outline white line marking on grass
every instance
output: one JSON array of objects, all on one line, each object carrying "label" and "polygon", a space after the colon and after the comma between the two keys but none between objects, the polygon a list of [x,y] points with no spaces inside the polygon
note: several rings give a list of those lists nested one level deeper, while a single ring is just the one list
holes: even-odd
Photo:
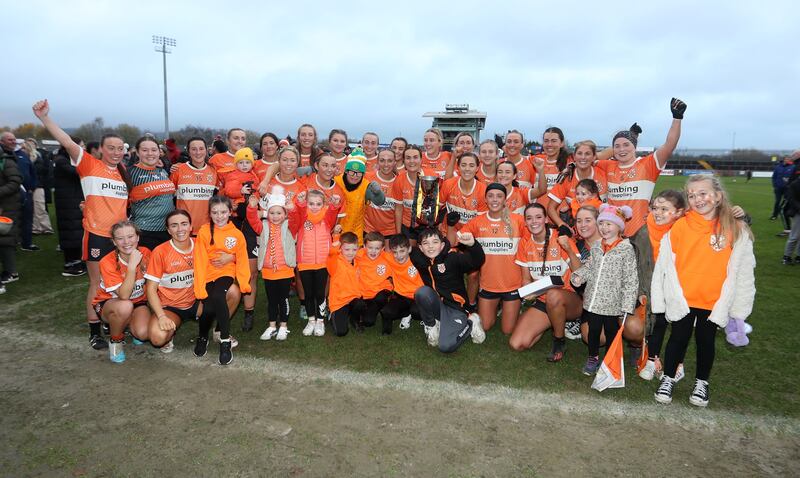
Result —
[{"label": "white line marking on grass", "polygon": [[[307,384],[322,380],[334,384],[361,388],[403,392],[431,399],[443,399],[504,406],[522,413],[553,412],[574,416],[581,415],[612,419],[664,422],[678,426],[708,429],[756,430],[771,434],[800,434],[800,420],[772,415],[745,414],[722,410],[695,409],[677,404],[667,406],[614,399],[608,396],[585,396],[569,393],[561,394],[519,389],[494,385],[471,385],[450,381],[424,379],[389,373],[382,374],[316,367],[279,360],[259,358],[236,354],[236,361],[230,368],[266,375],[292,383]],[[82,343],[67,337],[28,331],[9,324],[1,324],[0,338],[30,341],[62,347],[87,357],[98,355]],[[153,360],[162,360],[185,367],[202,368],[213,366],[214,358],[195,358],[188,348],[181,348],[168,355],[163,354],[151,347],[147,353],[134,355],[129,362],[133,362],[143,357]]]},{"label": "white line marking on grass", "polygon": [[40,294],[30,298],[22,300],[3,308],[0,312],[1,316],[8,316],[16,314],[21,309],[27,306],[50,302],[60,296],[73,291],[75,289],[81,288],[85,290],[89,285],[86,283],[76,283],[50,292],[45,294]]}]

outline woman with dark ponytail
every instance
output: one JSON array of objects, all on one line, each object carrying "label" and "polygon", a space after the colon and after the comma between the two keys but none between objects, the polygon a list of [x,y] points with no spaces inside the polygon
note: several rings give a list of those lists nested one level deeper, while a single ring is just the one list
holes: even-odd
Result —
[{"label": "woman with dark ponytail", "polygon": [[100,274],[99,261],[107,254],[115,249],[110,233],[112,225],[127,219],[128,194],[130,190],[130,179],[121,162],[124,155],[124,141],[120,136],[113,134],[104,135],[101,140],[101,159],[95,158],[80,146],[49,117],[49,105],[47,100],[40,100],[33,105],[33,111],[54,139],[58,141],[69,156],[73,165],[81,179],[84,195],[83,225],[84,231],[82,258],[86,261],[90,281],[86,301],[87,318],[90,326],[90,345],[97,350],[108,348],[108,343],[102,338],[100,320],[92,306],[95,292],[100,283]]},{"label": "woman with dark ponytail", "polygon": [[553,327],[553,342],[552,349],[546,359],[551,362],[557,362],[563,358],[565,350],[565,322],[581,317],[582,309],[582,300],[569,284],[570,270],[579,268],[581,264],[577,255],[578,251],[573,241],[565,236],[558,236],[546,223],[546,211],[542,205],[534,203],[525,208],[524,217],[527,230],[520,243],[516,256],[516,264],[520,266],[523,286],[546,276],[557,276],[562,278],[564,286],[550,289],[540,296],[524,298],[532,304],[519,318],[509,340],[509,344],[512,349],[519,351],[528,349],[540,340],[546,330]]}]

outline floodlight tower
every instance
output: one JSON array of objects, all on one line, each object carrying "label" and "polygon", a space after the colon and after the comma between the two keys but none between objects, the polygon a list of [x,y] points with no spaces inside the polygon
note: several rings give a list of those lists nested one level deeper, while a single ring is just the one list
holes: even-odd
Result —
[{"label": "floodlight tower", "polygon": [[162,53],[163,63],[164,102],[165,140],[170,137],[169,136],[168,105],[167,82],[167,73],[166,54],[171,53],[171,50],[167,47],[176,47],[176,39],[160,36],[152,35],[152,41],[156,46],[154,51]]}]

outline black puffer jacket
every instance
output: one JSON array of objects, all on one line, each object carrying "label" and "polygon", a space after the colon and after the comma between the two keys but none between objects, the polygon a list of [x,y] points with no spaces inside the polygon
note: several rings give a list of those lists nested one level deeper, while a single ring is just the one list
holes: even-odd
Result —
[{"label": "black puffer jacket", "polygon": [[0,236],[0,246],[8,246],[12,247],[16,246],[17,240],[19,220],[19,214],[21,206],[20,187],[22,181],[22,177],[17,164],[15,156],[0,149],[0,214],[13,220],[14,225],[10,232]]},{"label": "black puffer jacket", "polygon": [[69,157],[61,151],[55,156],[54,167],[54,203],[56,211],[57,226],[60,244],[62,249],[75,248],[81,248],[84,230],[82,224],[83,215],[79,205],[84,199],[80,178],[75,167],[71,165]]}]

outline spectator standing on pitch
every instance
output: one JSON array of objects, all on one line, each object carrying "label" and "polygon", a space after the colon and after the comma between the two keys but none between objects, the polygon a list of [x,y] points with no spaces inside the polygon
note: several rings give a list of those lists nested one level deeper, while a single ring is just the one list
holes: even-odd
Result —
[{"label": "spectator standing on pitch", "polygon": [[788,156],[778,162],[773,170],[772,179],[772,185],[775,197],[773,209],[770,220],[776,220],[781,212],[782,203],[785,191],[789,181],[794,172],[795,166]]}]

